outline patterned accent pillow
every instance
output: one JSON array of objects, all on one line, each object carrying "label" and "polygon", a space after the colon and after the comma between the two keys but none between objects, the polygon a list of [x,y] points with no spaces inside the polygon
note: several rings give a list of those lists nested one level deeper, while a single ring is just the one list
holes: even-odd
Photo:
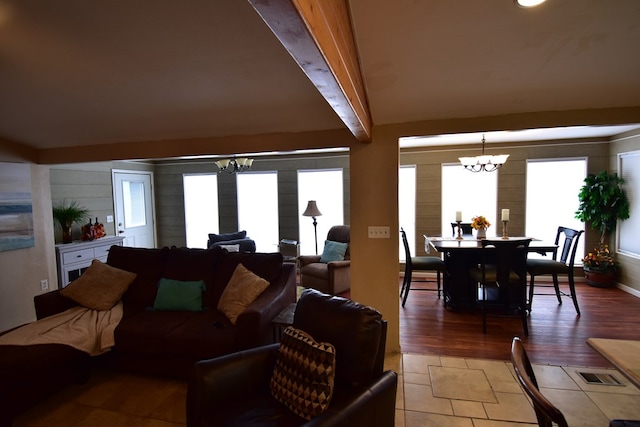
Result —
[{"label": "patterned accent pillow", "polygon": [[338,242],[326,240],[322,255],[321,256],[320,262],[324,263],[328,263],[334,261],[343,261],[348,247],[347,243]]},{"label": "patterned accent pillow", "polygon": [[275,368],[270,381],[270,388],[272,396],[302,418],[309,420],[327,410],[333,393],[335,370],[335,349],[333,345],[328,343],[317,343],[313,338],[303,331],[289,326],[283,332]]}]

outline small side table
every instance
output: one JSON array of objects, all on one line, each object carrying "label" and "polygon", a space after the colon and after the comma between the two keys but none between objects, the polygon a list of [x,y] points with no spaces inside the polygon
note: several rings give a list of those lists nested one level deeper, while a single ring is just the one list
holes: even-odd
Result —
[{"label": "small side table", "polygon": [[295,311],[297,303],[291,303],[286,307],[272,320],[273,336],[273,342],[279,342],[282,335],[282,331],[288,326],[292,325]]}]

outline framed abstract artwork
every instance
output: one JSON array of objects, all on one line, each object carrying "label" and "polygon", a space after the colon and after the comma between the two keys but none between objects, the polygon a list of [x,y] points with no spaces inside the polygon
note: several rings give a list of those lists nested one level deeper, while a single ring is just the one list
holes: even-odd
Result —
[{"label": "framed abstract artwork", "polygon": [[35,246],[32,204],[30,170],[29,164],[0,162],[0,251],[15,250]]}]

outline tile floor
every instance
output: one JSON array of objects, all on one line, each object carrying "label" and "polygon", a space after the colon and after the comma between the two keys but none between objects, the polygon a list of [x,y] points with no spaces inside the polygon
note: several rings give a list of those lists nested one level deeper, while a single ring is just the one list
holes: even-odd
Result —
[{"label": "tile floor", "polygon": [[[396,427],[458,426],[463,427],[523,427],[535,425],[536,421],[532,407],[517,383],[510,362],[433,356],[407,353],[387,356],[386,367],[400,373],[397,400]],[[72,426],[93,427],[174,427],[185,425],[185,408],[186,386],[184,382],[103,371],[96,371],[88,383],[81,386],[71,386],[26,413],[14,422],[14,427],[68,427]],[[562,410],[571,426],[592,427],[606,427],[610,418],[640,419],[640,390],[631,385],[615,370],[534,365],[538,380],[544,394]],[[584,372],[606,372],[612,374],[624,384],[620,386],[589,385],[576,374],[578,370]]]}]

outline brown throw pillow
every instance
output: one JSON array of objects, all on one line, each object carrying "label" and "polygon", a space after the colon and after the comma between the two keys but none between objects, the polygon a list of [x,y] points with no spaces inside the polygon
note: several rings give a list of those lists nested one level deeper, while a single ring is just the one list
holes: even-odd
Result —
[{"label": "brown throw pillow", "polygon": [[235,270],[223,292],[217,305],[217,309],[225,314],[234,326],[238,317],[269,285],[268,281],[256,275],[247,269],[242,264],[238,264]]},{"label": "brown throw pillow", "polygon": [[91,309],[103,311],[111,309],[121,298],[136,277],[136,274],[113,267],[94,258],[91,265],[82,275],[60,291],[60,294],[73,300],[83,306]]},{"label": "brown throw pillow", "polygon": [[333,345],[328,343],[318,343],[310,336],[303,331],[289,326],[284,330],[275,367],[270,382],[270,389],[272,396],[299,416],[309,420],[321,414],[327,410],[333,393],[335,370],[335,349]]}]

